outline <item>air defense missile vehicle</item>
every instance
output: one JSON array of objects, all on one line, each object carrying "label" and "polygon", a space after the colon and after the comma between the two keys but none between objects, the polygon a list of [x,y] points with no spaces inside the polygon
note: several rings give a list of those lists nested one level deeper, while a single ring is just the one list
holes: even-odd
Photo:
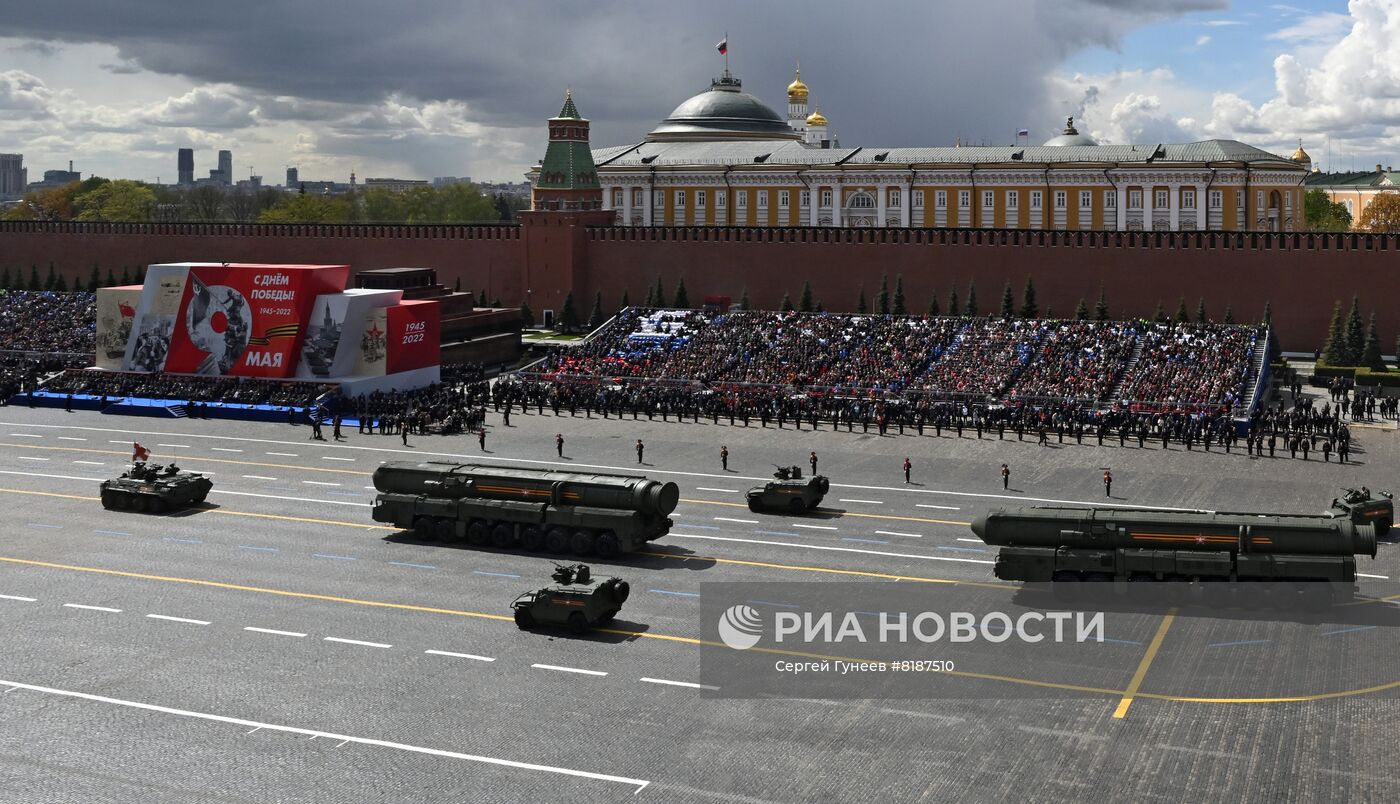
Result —
[{"label": "air defense missile vehicle", "polygon": [[746,493],[746,499],[750,510],[756,512],[771,511],[799,514],[819,506],[830,486],[829,480],[823,475],[813,475],[804,479],[800,467],[794,466],[783,467],[775,465],[774,480],[768,481],[762,486],[750,488]]},{"label": "air defense missile vehicle", "polygon": [[676,483],[655,481],[639,475],[591,474],[430,461],[384,463],[374,472],[373,481],[378,492],[372,512],[373,520],[412,530],[422,539],[464,540],[475,546],[611,558],[634,551],[668,533],[673,523],[669,516],[680,500]]},{"label": "air defense missile vehicle", "polygon": [[1343,490],[1343,496],[1332,501],[1329,511],[1337,513],[1348,518],[1355,524],[1373,524],[1377,538],[1386,536],[1394,522],[1394,511],[1393,496],[1390,492],[1381,491],[1375,496],[1364,486],[1359,489],[1347,488]]},{"label": "air defense missile vehicle", "polygon": [[613,576],[596,582],[586,564],[558,565],[552,575],[555,584],[533,591],[521,594],[511,604],[517,626],[523,630],[539,626],[565,626],[577,634],[582,634],[599,625],[605,624],[615,616],[630,594],[629,583]]},{"label": "air defense missile vehicle", "polygon": [[119,477],[103,481],[100,485],[100,497],[103,507],[110,510],[125,510],[158,513],[203,502],[212,487],[212,481],[200,473],[183,471],[174,463],[167,465],[150,465],[144,462],[136,462]]}]

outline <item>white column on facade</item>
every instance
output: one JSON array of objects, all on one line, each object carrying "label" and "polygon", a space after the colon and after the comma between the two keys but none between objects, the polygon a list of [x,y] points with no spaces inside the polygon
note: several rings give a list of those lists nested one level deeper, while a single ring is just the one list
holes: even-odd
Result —
[{"label": "white column on facade", "polygon": [[877,183],[876,187],[877,199],[877,216],[876,225],[880,227],[886,226],[887,218],[888,186],[882,183]]},{"label": "white column on facade", "polygon": [[627,226],[632,226],[632,197],[634,190],[632,186],[628,185],[623,187],[622,225]]},{"label": "white column on facade", "polygon": [[901,220],[903,228],[908,228],[912,227],[912,220],[914,213],[913,198],[914,200],[914,180],[912,174],[903,191],[901,202]]},{"label": "white column on facade", "polygon": [[1115,205],[1116,231],[1122,231],[1126,229],[1127,201],[1127,187],[1117,187],[1115,190]]},{"label": "white column on facade", "polygon": [[1153,217],[1153,207],[1155,199],[1154,194],[1155,187],[1150,180],[1143,182],[1142,189],[1143,206],[1142,209],[1142,227],[1144,231],[1152,231],[1155,227]]},{"label": "white column on facade", "polygon": [[1180,184],[1173,183],[1168,185],[1169,230],[1177,232],[1180,228]]},{"label": "white column on facade", "polygon": [[647,226],[653,225],[653,214],[655,203],[655,193],[657,192],[653,181],[649,185],[644,195],[643,223]]},{"label": "white column on facade", "polygon": [[605,187],[603,195],[603,209],[608,210],[613,210],[613,194],[617,191],[618,187]]},{"label": "white column on facade", "polygon": [[818,225],[818,211],[820,202],[821,186],[816,184],[812,184],[809,190],[808,225],[814,227]]},{"label": "white column on facade", "polygon": [[1208,229],[1208,201],[1206,194],[1205,186],[1200,183],[1193,185],[1195,196],[1196,210],[1196,227],[1198,231],[1204,231]]}]

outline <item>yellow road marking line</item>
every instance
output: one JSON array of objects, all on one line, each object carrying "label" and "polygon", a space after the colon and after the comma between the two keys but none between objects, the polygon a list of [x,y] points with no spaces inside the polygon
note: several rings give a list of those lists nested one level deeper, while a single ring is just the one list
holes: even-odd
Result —
[{"label": "yellow road marking line", "polygon": [[1119,720],[1124,718],[1163,642],[1167,632],[1172,625],[1178,609],[1173,607],[1165,615],[1157,630],[1128,686],[1117,706],[1112,717]]},{"label": "yellow road marking line", "polygon": [[[294,465],[194,456],[186,456],[186,460],[227,464],[289,469],[317,472],[369,476],[370,472],[340,469]],[[13,444],[0,442],[0,447],[12,447],[37,450],[62,451],[111,455],[129,455],[127,451],[83,448],[44,446],[25,444]]]}]

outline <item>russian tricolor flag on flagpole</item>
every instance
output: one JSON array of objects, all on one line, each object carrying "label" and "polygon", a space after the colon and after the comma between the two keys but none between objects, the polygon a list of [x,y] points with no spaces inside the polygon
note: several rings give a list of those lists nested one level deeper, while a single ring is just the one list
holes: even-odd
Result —
[{"label": "russian tricolor flag on flagpole", "polygon": [[1020,129],[1017,133],[1017,137],[1029,137],[1029,129]]},{"label": "russian tricolor flag on flagpole", "polygon": [[716,45],[717,51],[721,54],[727,55],[727,36]]}]

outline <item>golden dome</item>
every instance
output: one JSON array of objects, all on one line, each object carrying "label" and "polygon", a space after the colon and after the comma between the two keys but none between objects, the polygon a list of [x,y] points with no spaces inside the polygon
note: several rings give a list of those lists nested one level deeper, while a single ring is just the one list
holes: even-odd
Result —
[{"label": "golden dome", "polygon": [[1301,141],[1299,146],[1293,153],[1290,158],[1292,161],[1300,163],[1309,163],[1312,161],[1310,155],[1302,148]]},{"label": "golden dome", "polygon": [[817,110],[807,117],[805,122],[808,127],[824,127],[828,126],[828,121],[826,117],[822,115],[818,106]]},{"label": "golden dome", "polygon": [[805,102],[809,96],[809,90],[806,84],[800,80],[800,68],[797,68],[795,80],[787,87],[789,102]]}]

